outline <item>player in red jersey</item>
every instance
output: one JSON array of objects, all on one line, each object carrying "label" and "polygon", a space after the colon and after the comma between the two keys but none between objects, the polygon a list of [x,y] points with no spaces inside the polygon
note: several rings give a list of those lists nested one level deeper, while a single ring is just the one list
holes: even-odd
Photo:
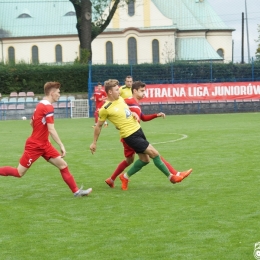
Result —
[{"label": "player in red jersey", "polygon": [[[146,115],[142,113],[141,108],[138,102],[145,97],[145,88],[146,84],[140,81],[135,81],[132,86],[132,97],[126,98],[125,101],[129,107],[131,111],[136,113],[139,117],[140,120],[145,121],[149,121],[155,118],[160,117],[165,118],[165,114],[161,112],[156,114]],[[107,179],[104,181],[112,188],[114,188],[114,182],[117,176],[124,171],[124,169],[134,162],[135,151],[125,143],[124,139],[121,139],[124,149],[125,160],[122,161],[117,167],[113,174]],[[162,156],[159,156],[168,169],[172,175],[171,178],[171,182],[175,183],[180,182],[189,175],[192,171],[192,169],[183,172],[179,172],[172,167],[170,163],[165,160]],[[149,156],[146,156],[146,160],[145,163],[149,163],[150,159]],[[121,180],[121,175],[120,178]]]},{"label": "player in red jersey", "polygon": [[[98,118],[98,114],[99,110],[103,105],[104,104],[106,99],[107,99],[107,95],[105,91],[102,87],[102,84],[99,82],[95,91],[94,92],[93,96],[90,99],[95,101],[95,111],[94,113],[95,123],[93,127],[97,124]],[[106,121],[104,124],[104,127],[107,127],[108,125],[108,123]]]},{"label": "player in red jersey", "polygon": [[[79,189],[76,184],[74,178],[70,172],[67,164],[63,158],[66,154],[65,148],[59,137],[59,136],[54,126],[54,108],[52,103],[57,102],[60,96],[60,82],[47,82],[44,86],[44,90],[45,96],[42,101],[39,102],[36,107],[30,122],[33,129],[31,136],[26,140],[24,153],[20,159],[20,162],[17,168],[8,166],[0,167],[0,175],[5,176],[22,177],[36,160],[41,156],[48,162],[57,167],[60,171],[62,177],[73,193],[75,197],[86,196],[92,192],[92,188],[85,190],[81,188]],[[55,142],[60,146],[61,154],[53,147],[49,140],[49,134]]]}]

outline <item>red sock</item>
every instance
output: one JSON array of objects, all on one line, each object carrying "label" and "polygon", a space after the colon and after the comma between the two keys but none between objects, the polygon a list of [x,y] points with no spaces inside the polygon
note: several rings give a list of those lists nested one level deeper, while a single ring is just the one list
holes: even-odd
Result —
[{"label": "red sock", "polygon": [[167,162],[162,156],[160,157],[161,159],[164,163],[170,172],[174,175],[175,175],[179,172],[177,171],[171,166],[169,162]]},{"label": "red sock", "polygon": [[0,175],[5,176],[11,176],[19,178],[21,177],[18,172],[17,168],[12,167],[8,166],[4,166],[6,167],[1,167],[0,170]]},{"label": "red sock", "polygon": [[73,176],[72,175],[69,171],[68,167],[65,168],[61,170],[60,171],[63,179],[69,187],[73,193],[77,192],[79,190]]},{"label": "red sock", "polygon": [[119,164],[114,172],[111,177],[112,180],[115,180],[118,175],[124,171],[124,169],[128,167],[129,166],[127,162],[125,160],[123,161]]}]

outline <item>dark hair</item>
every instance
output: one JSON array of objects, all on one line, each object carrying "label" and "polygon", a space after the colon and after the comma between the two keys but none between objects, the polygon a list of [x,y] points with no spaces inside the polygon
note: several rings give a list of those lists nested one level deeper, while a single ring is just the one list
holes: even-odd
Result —
[{"label": "dark hair", "polygon": [[131,90],[132,90],[132,94],[133,92],[134,89],[137,90],[146,86],[147,85],[143,82],[139,81],[134,81],[136,82],[133,82]]},{"label": "dark hair", "polygon": [[129,75],[130,76],[126,76],[125,80],[129,78],[133,79],[133,77]]},{"label": "dark hair", "polygon": [[101,85],[102,87],[102,83],[100,82],[98,82],[97,85]]},{"label": "dark hair", "polygon": [[108,95],[108,91],[112,89],[114,87],[118,85],[119,85],[119,81],[115,79],[108,79],[108,80],[104,82],[105,91]]},{"label": "dark hair", "polygon": [[44,92],[46,96],[49,95],[52,89],[60,89],[61,85],[59,82],[46,82],[44,86]]}]

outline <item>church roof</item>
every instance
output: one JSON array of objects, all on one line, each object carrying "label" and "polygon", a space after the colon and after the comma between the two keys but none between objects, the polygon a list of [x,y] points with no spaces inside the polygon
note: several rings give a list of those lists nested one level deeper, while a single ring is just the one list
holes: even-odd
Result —
[{"label": "church roof", "polygon": [[213,9],[207,0],[168,0],[170,1],[162,0],[151,0],[160,11],[164,15],[168,18],[172,19],[173,24],[180,30],[233,30],[226,25]]},{"label": "church roof", "polygon": [[218,60],[221,61],[223,60],[213,48],[206,39],[202,37],[196,37],[198,38],[193,37],[195,38],[178,38],[176,39],[176,43],[175,56],[176,60],[187,60],[191,61],[204,60],[210,60],[214,61]]},{"label": "church roof", "polygon": [[77,34],[76,25],[76,16],[74,15],[75,11],[72,3],[67,0],[55,0],[51,1],[37,0],[28,0],[24,1],[12,0],[8,0],[8,1],[0,3],[0,37],[4,38],[9,37],[19,37],[44,36]]},{"label": "church roof", "polygon": [[[75,10],[72,4],[69,0],[16,0],[0,1],[0,38],[21,37],[49,36],[70,35],[77,35]],[[153,3],[164,16],[172,20],[172,24],[163,26],[154,26],[149,28],[139,27],[138,30],[154,30],[159,29],[170,30],[170,29],[183,31],[188,30],[233,30],[226,25],[216,13],[210,5],[207,0],[151,0]],[[223,60],[206,40],[206,38],[176,38],[176,60]],[[107,28],[104,32],[114,32],[126,30],[124,28],[112,29]]]},{"label": "church roof", "polygon": [[[0,1],[0,38],[15,37],[21,37],[69,35],[77,35],[75,10],[72,4],[69,0],[54,0],[50,1],[38,0],[28,0],[24,1],[18,0]],[[212,8],[207,0],[151,0],[163,15],[172,20],[172,28],[179,30],[233,30],[225,25],[225,24]],[[161,29],[165,27],[160,26],[156,29]],[[112,31],[108,29],[105,31]]]}]

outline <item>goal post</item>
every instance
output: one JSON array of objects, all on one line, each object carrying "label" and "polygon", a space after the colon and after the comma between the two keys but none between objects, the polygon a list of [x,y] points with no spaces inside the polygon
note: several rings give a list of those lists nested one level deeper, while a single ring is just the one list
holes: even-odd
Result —
[{"label": "goal post", "polygon": [[71,118],[89,118],[89,104],[88,99],[76,99],[71,101]]}]

